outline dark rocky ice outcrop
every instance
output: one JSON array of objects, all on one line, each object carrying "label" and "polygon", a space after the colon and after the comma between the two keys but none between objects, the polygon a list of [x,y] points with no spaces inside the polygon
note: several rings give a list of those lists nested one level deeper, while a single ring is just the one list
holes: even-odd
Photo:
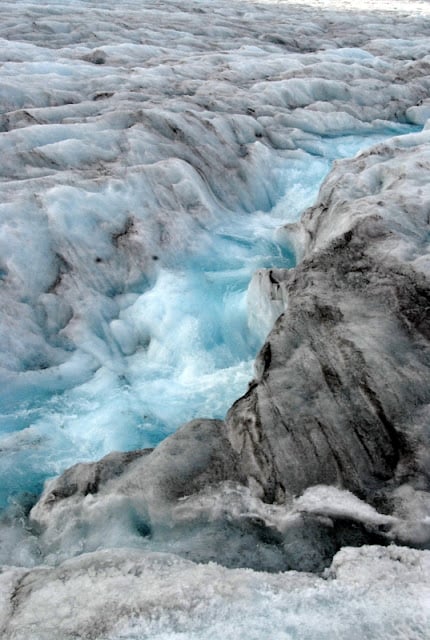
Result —
[{"label": "dark rocky ice outcrop", "polygon": [[286,309],[277,321],[257,359],[256,378],[247,394],[232,407],[226,421],[228,434],[234,448],[239,455],[252,485],[267,501],[282,500],[287,495],[299,493],[308,486],[321,483],[340,485],[371,501],[384,503],[385,491],[410,481],[419,489],[428,489],[428,424],[430,391],[427,374],[430,361],[429,268],[428,257],[429,193],[425,176],[429,168],[428,132],[385,143],[335,167],[321,189],[317,204],[306,212],[300,225],[285,229],[301,258],[299,266],[288,271],[270,270],[256,274],[266,299],[281,300]]}]

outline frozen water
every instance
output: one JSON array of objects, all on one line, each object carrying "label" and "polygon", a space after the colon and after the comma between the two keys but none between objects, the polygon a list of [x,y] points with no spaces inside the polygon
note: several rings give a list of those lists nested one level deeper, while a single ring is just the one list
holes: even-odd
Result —
[{"label": "frozen water", "polygon": [[[253,359],[278,311],[248,282],[259,269],[293,266],[301,248],[285,231],[313,201],[334,160],[348,157],[391,136],[419,130],[428,118],[428,22],[425,2],[407,3],[408,14],[373,12],[369,9],[405,11],[405,2],[362,3],[365,11],[341,11],[333,0],[312,0],[301,9],[290,3],[204,2],[103,2],[56,0],[41,3],[0,1],[0,175],[2,194],[0,206],[0,507],[10,506],[1,523],[0,561],[28,567],[104,547],[140,547],[140,551],[99,551],[54,568],[6,569],[0,576],[0,632],[11,638],[93,637],[132,638],[258,638],[391,637],[423,638],[428,627],[426,555],[407,551],[345,551],[326,578],[292,574],[273,576],[192,564],[173,556],[154,556],[141,550],[158,548],[207,560],[214,545],[225,548],[231,566],[283,568],[284,555],[260,534],[259,519],[278,525],[284,516],[274,508],[225,488],[217,503],[213,495],[185,498],[176,508],[160,502],[149,472],[123,481],[117,493],[72,497],[53,514],[55,525],[43,539],[27,527],[27,514],[46,479],[78,461],[95,460],[111,451],[153,446],[195,416],[221,417],[253,377]],[[296,500],[288,517],[351,518],[359,524],[391,526],[393,522],[346,492],[317,486]],[[139,508],[153,510],[159,530],[152,540]],[[170,451],[163,463],[182,470],[190,461]],[[257,517],[246,529],[224,524],[243,520],[243,513]],[[200,515],[207,529],[189,526]],[[59,616],[47,616],[47,601]],[[287,543],[296,549],[303,542],[293,538]],[[95,604],[87,609],[89,591]]]}]

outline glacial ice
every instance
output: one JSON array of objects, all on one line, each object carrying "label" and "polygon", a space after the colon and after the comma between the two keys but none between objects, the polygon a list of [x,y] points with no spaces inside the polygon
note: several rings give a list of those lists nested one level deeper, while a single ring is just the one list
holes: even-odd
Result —
[{"label": "glacial ice", "polygon": [[[379,295],[387,296],[385,263],[428,278],[428,130],[418,134],[428,118],[428,14],[425,2],[363,3],[362,10],[330,0],[310,0],[307,4],[210,1],[173,3],[49,0],[42,5],[26,1],[0,2],[0,177],[2,188],[0,223],[0,508],[0,634],[7,639],[98,638],[269,638],[287,640],[337,637],[424,640],[429,626],[428,552],[385,544],[393,542],[428,547],[430,506],[423,470],[427,467],[425,387],[426,344],[414,331],[426,331],[422,300],[405,311],[410,335],[400,333],[398,319],[379,312],[374,299],[354,297],[354,271],[369,266],[356,247],[351,250],[352,267],[339,303],[334,292],[336,265],[329,248],[352,232],[368,243],[380,263]],[[366,502],[368,467],[357,457],[360,478],[354,486],[349,469],[333,472],[321,433],[312,432],[316,458],[286,453],[285,438],[274,439],[269,427],[261,437],[246,400],[231,410],[226,432],[221,419],[237,397],[258,394],[263,422],[269,405],[260,389],[282,389],[274,425],[293,395],[296,414],[313,405],[334,423],[344,411],[335,376],[349,377],[357,351],[340,350],[345,369],[322,367],[325,382],[318,377],[319,364],[308,355],[281,359],[286,340],[292,353],[296,345],[288,330],[289,294],[302,276],[303,298],[293,309],[293,321],[306,332],[306,312],[315,308],[314,341],[322,324],[329,337],[324,357],[336,363],[336,317],[344,313],[345,343],[359,345],[369,367],[383,376],[374,395],[401,401],[410,412],[406,439],[424,441],[418,457],[406,456],[392,481],[390,502],[381,494]],[[371,389],[367,400],[369,425],[379,410]],[[285,459],[291,488],[279,490]],[[318,449],[327,455],[326,476],[321,479]],[[254,372],[253,361],[278,316],[283,313],[258,357]],[[345,460],[347,447],[340,437],[338,461]],[[158,445],[152,453],[130,451]],[[401,285],[393,305],[403,303]],[[387,474],[385,459],[377,470]]]},{"label": "glacial ice", "polygon": [[[26,575],[23,569],[7,569],[0,577],[0,592],[6,596],[20,586],[14,605],[16,612],[5,632],[15,640],[51,640],[61,630],[64,640],[75,638],[107,638],[111,640],[197,640],[201,638],[213,640],[234,640],[245,635],[253,640],[269,637],[275,640],[328,640],[332,638],[414,640],[426,637],[430,621],[428,605],[430,594],[428,579],[430,553],[396,547],[363,547],[359,549],[344,549],[338,554],[325,578],[294,572],[272,575],[241,569],[227,570],[214,564],[197,565],[167,554],[144,554],[131,550],[106,551],[80,556],[57,568],[39,568]],[[55,615],[47,617],[47,602]],[[91,608],[86,598],[91,592]]]}]

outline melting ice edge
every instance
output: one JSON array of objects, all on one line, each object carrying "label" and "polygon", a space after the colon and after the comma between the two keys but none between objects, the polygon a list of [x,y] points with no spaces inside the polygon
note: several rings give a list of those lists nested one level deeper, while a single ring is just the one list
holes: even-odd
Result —
[{"label": "melting ice edge", "polygon": [[[429,546],[429,201],[429,132],[428,17],[312,9],[290,5],[189,2],[185,4],[58,2],[39,5],[1,2],[1,127],[0,310],[2,413],[0,457],[4,511],[0,539],[0,631],[4,638],[256,638],[425,638],[430,627]],[[43,479],[76,462],[105,456],[101,461],[76,465],[49,483],[30,512]],[[246,389],[254,354],[271,328],[256,361],[254,378]],[[353,159],[337,162],[315,195],[333,160],[351,155],[366,147]],[[185,420],[197,418],[157,444]]]}]

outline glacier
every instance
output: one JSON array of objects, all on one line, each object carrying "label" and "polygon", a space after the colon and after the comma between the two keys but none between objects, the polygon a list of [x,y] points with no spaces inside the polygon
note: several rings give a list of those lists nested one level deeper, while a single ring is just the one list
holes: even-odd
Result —
[{"label": "glacier", "polygon": [[0,204],[0,635],[10,640],[240,638],[286,640],[324,638],[427,639],[430,626],[429,347],[429,100],[430,13],[425,2],[314,0],[270,2],[207,0],[181,2],[50,0],[42,5],[21,0],[0,3],[0,137],[2,198]]}]

